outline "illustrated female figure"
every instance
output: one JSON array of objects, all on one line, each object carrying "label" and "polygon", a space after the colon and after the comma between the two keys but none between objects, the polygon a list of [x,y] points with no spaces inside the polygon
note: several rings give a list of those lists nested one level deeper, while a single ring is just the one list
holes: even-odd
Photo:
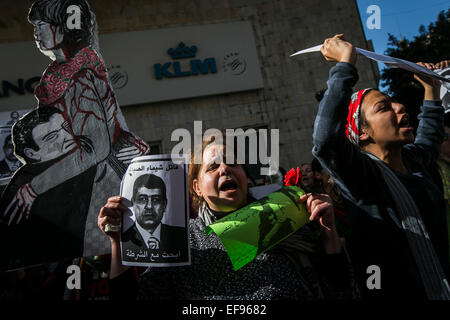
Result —
[{"label": "illustrated female figure", "polygon": [[[93,152],[85,152],[78,141],[74,138],[77,145],[60,160],[43,172],[37,175],[28,183],[20,187],[16,195],[6,211],[15,216],[20,223],[22,217],[27,218],[34,201],[40,195],[95,166],[97,167],[94,183],[87,221],[84,255],[98,254],[96,246],[109,241],[97,230],[96,221],[98,210],[113,190],[118,191],[121,179],[131,158],[148,153],[149,148],[145,142],[129,132],[113,91],[103,60],[99,52],[95,16],[86,0],[37,0],[30,9],[28,19],[35,27],[34,36],[38,47],[42,53],[54,60],[45,71],[39,84],[35,89],[35,95],[38,101],[38,109],[44,106],[49,106],[60,110],[65,120],[69,122],[72,136],[77,137],[83,136],[92,141]],[[74,18],[79,24],[69,24]],[[105,239],[103,243],[98,243],[99,237]],[[71,196],[76,196],[76,189]]]}]

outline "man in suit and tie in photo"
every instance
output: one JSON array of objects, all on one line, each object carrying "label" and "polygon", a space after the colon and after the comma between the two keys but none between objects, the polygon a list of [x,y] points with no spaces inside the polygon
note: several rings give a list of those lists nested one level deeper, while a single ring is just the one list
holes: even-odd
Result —
[{"label": "man in suit and tie in photo", "polygon": [[132,199],[133,205],[133,209],[136,223],[122,234],[123,251],[125,260],[139,262],[153,262],[157,263],[172,262],[183,262],[187,260],[188,252],[187,232],[186,228],[168,225],[161,223],[163,217],[167,206],[166,186],[163,180],[158,176],[151,174],[145,174],[138,177],[134,182]]},{"label": "man in suit and tie in photo", "polygon": [[13,152],[14,152],[14,146],[11,137],[11,135],[8,135],[5,140],[3,146],[4,158],[0,163],[0,177],[8,177],[12,175],[21,165],[20,161],[16,158]]}]

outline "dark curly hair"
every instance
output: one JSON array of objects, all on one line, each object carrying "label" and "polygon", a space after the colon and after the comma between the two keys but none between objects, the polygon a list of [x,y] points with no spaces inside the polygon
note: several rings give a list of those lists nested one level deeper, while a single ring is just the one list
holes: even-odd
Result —
[{"label": "dark curly hair", "polygon": [[166,190],[166,186],[163,180],[159,177],[155,175],[151,174],[146,174],[139,176],[135,181],[133,187],[132,202],[134,202],[138,191],[141,187],[144,187],[148,189],[160,189],[162,198],[163,198],[166,203],[167,201]]},{"label": "dark curly hair", "polygon": [[[40,124],[49,122],[51,117],[55,114],[62,114],[62,112],[56,108],[48,106],[44,106],[35,109],[26,114],[13,125],[12,130],[12,136],[15,154],[22,163],[31,163],[40,162],[25,155],[25,148],[29,148],[38,152],[39,148],[33,137],[33,129]],[[86,153],[93,153],[93,143],[87,136],[79,135],[75,135],[74,138],[76,142]],[[67,132],[71,131],[71,128],[63,127]]]},{"label": "dark curly hair", "polygon": [[30,148],[36,151],[39,150],[39,147],[34,140],[32,134],[33,129],[39,124],[49,122],[52,115],[56,113],[62,113],[57,108],[49,107],[44,107],[46,108],[35,109],[25,115],[14,124],[12,128],[12,134],[14,146],[14,150],[16,155],[23,163],[27,163],[36,162],[35,160],[31,159],[26,156],[24,151],[26,147]]},{"label": "dark curly hair", "polygon": [[[93,31],[93,22],[89,4],[84,0],[38,0],[31,5],[28,16],[28,21],[33,24],[33,21],[40,20],[61,28],[63,32],[64,36],[63,42],[60,46],[65,48],[72,54],[90,44]],[[67,23],[70,13],[67,13],[67,8],[73,5],[77,6],[80,10],[81,29],[69,29]]]}]

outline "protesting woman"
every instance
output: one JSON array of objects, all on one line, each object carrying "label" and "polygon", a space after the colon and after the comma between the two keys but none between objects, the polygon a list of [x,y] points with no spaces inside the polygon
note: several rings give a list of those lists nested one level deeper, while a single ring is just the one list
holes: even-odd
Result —
[{"label": "protesting woman", "polygon": [[[251,262],[238,271],[234,271],[225,250],[216,234],[206,234],[205,227],[221,218],[253,201],[247,190],[247,176],[242,165],[225,163],[218,158],[226,153],[224,144],[213,143],[213,138],[203,142],[202,164],[194,164],[191,160],[188,181],[194,208],[200,213],[196,219],[191,219],[189,223],[192,265],[183,267],[151,268],[144,273],[139,283],[138,298],[149,299],[302,299],[306,300],[326,298],[350,297],[351,288],[348,260],[342,249],[334,224],[334,213],[329,197],[320,195],[302,196],[298,201],[306,203],[311,219],[319,221],[318,238],[312,228],[298,232],[270,250],[259,255]],[[111,272],[112,284],[112,294],[130,292],[123,289],[135,286],[136,280],[131,270],[121,265],[120,258],[120,233],[109,232],[112,248]],[[122,213],[128,209],[121,203],[122,199],[117,196],[109,199],[107,204],[101,209],[98,220],[99,228],[104,231],[107,224],[120,225]]]},{"label": "protesting woman", "polygon": [[[398,299],[422,299],[445,300],[450,298],[448,283],[448,246],[443,196],[427,170],[437,159],[443,136],[443,109],[439,100],[439,82],[421,75],[414,75],[424,88],[425,95],[416,138],[404,106],[376,89],[366,89],[358,91],[352,97],[352,88],[359,79],[356,67],[356,51],[353,45],[345,41],[342,34],[324,41],[321,51],[326,60],[339,62],[330,71],[328,89],[320,103],[318,114],[315,121],[313,154],[330,174],[340,190],[347,207],[346,213],[351,223],[352,235],[347,244],[361,284],[367,284],[364,295],[369,298]],[[421,64],[431,70],[435,67],[431,64]]]}]

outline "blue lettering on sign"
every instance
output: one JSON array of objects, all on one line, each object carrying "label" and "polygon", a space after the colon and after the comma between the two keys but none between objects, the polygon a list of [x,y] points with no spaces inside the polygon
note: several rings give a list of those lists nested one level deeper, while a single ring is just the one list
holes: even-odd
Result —
[{"label": "blue lettering on sign", "polygon": [[202,74],[217,73],[216,61],[215,58],[207,58],[202,61],[199,59],[195,59],[190,61],[190,70],[183,70],[179,62],[168,62],[162,65],[160,64],[154,64],[155,77],[158,81],[164,78],[169,78],[184,77],[194,75]]},{"label": "blue lettering on sign", "polygon": [[160,80],[164,76],[168,77],[166,78],[171,78],[174,76],[167,70],[169,66],[170,68],[171,62],[168,62],[163,65],[165,66],[161,66],[161,64],[155,64],[154,67],[155,71],[156,79]]},{"label": "blue lettering on sign", "polygon": [[[159,80],[166,78],[172,78],[194,76],[201,74],[217,73],[216,61],[215,58],[210,57],[203,60],[197,59],[191,60],[189,64],[183,67],[181,65],[179,61],[169,62],[162,64],[154,64],[155,79]],[[171,48],[166,52],[174,59],[183,59],[195,56],[198,50],[196,46],[189,47],[184,45],[181,41],[176,49]],[[190,70],[186,69],[190,67]]]},{"label": "blue lettering on sign", "polygon": [[191,73],[188,71],[184,71],[186,72],[181,71],[180,62],[175,62],[173,63],[174,71],[174,76],[176,77],[180,77],[189,76]]},{"label": "blue lettering on sign", "polygon": [[211,73],[217,73],[216,63],[214,58],[206,58],[203,63],[199,60],[198,59],[190,61],[192,75],[198,75],[198,74],[199,69],[202,74],[206,74],[209,73],[209,69]]}]

